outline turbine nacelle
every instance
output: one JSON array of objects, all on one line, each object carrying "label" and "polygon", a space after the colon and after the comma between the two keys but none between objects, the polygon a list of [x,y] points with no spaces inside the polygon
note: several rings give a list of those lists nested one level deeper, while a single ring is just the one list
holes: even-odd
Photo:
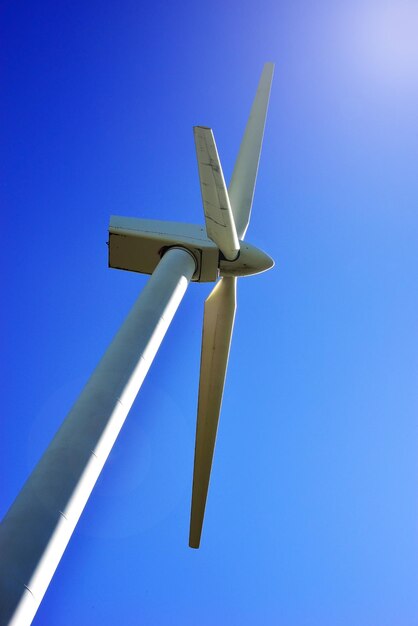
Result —
[{"label": "turbine nacelle", "polygon": [[239,250],[234,260],[227,260],[216,244],[207,237],[204,226],[192,224],[161,221],[119,216],[111,216],[109,228],[109,267],[148,274],[152,274],[160,261],[163,254],[167,249],[174,247],[183,247],[194,255],[196,262],[196,271],[192,282],[214,282],[221,276],[239,277],[261,273],[274,266],[274,261],[263,251],[243,241],[239,241]]}]

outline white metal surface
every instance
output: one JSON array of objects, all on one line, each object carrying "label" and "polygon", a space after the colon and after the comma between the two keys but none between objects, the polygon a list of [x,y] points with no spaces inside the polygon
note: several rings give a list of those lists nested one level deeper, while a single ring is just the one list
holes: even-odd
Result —
[{"label": "white metal surface", "polygon": [[226,258],[231,261],[237,258],[240,247],[230,203],[222,169],[212,129],[205,127],[195,126],[194,133],[201,191],[208,237],[216,244]]},{"label": "white metal surface", "polygon": [[222,278],[211,292],[205,303],[201,356],[198,408],[194,466],[189,545],[194,548],[199,548],[211,470],[223,393],[236,307],[236,278]]},{"label": "white metal surface", "polygon": [[219,251],[216,245],[207,237],[205,227],[201,225],[117,216],[111,216],[109,228],[109,267],[142,273],[151,274],[159,263],[162,249],[175,246],[180,246],[188,249],[196,257],[197,267],[192,280],[198,282],[215,282],[218,277],[218,271]]},{"label": "white metal surface", "polygon": [[219,272],[221,276],[240,277],[248,276],[261,273],[270,269],[274,266],[274,261],[270,256],[260,249],[245,242],[241,241],[241,245],[239,257],[235,261],[231,262],[226,259],[221,259],[219,263]]},{"label": "white metal surface", "polygon": [[239,239],[244,239],[250,217],[259,162],[270,93],[274,70],[274,63],[265,63],[242,141],[228,190],[232,210]]},{"label": "white metal surface", "polygon": [[109,266],[113,268],[151,274],[159,262],[162,249],[178,245],[190,251],[196,259],[197,267],[192,279],[196,282],[215,282],[219,276],[247,276],[263,272],[273,267],[274,261],[265,252],[246,242],[240,242],[239,257],[232,261],[219,257],[219,248],[206,235],[204,227],[199,225],[167,222],[126,217],[112,216],[109,228]]},{"label": "white metal surface", "polygon": [[166,253],[144,289],[61,427],[9,510],[0,527],[0,626],[25,626],[31,623],[99,475],[174,315],[184,295],[195,268],[195,261],[188,251],[173,248]]}]

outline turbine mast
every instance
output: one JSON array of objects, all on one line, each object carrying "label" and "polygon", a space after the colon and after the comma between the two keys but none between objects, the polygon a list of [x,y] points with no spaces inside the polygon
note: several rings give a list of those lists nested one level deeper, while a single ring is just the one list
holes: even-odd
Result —
[{"label": "turbine mast", "polygon": [[28,626],[32,621],[109,454],[153,360],[196,269],[196,260],[190,252],[182,248],[171,248],[164,255],[69,414],[15,500],[0,526],[0,626]]}]

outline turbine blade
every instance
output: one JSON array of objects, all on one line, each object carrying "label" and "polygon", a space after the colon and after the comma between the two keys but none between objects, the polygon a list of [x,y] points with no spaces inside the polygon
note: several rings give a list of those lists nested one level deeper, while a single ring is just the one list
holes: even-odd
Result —
[{"label": "turbine blade", "polygon": [[197,423],[194,466],[189,545],[194,548],[199,548],[216,437],[233,327],[236,307],[236,279],[223,277],[217,284],[205,302],[200,375]]},{"label": "turbine blade", "polygon": [[227,190],[213,133],[210,128],[196,126],[194,130],[195,144],[198,163],[201,191],[205,215],[207,235],[218,247],[228,260],[233,260],[237,257],[240,247]]},{"label": "turbine blade", "polygon": [[249,223],[263,138],[268,105],[274,69],[274,63],[266,63],[264,66],[240,148],[229,187],[229,196],[238,236],[241,241],[244,237]]}]

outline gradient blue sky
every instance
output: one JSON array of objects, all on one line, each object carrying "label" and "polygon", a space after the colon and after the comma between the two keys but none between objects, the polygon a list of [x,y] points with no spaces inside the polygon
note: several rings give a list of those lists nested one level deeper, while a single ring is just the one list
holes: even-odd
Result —
[{"label": "gradient blue sky", "polygon": [[203,305],[211,285],[191,285],[90,500],[34,622],[35,626],[147,625],[158,626],[410,626],[418,624],[418,599],[416,473],[417,466],[418,66],[418,3],[401,0],[210,2],[1,1],[1,85],[2,334],[2,413],[0,425],[0,515],[4,514],[65,415],[146,281],[146,277],[107,269],[107,227],[110,213],[200,223],[202,211],[192,130],[195,123],[213,127],[227,180],[230,175],[263,62],[277,62],[249,239],[276,259],[274,271],[239,281],[236,323],[201,550],[187,548]]}]

